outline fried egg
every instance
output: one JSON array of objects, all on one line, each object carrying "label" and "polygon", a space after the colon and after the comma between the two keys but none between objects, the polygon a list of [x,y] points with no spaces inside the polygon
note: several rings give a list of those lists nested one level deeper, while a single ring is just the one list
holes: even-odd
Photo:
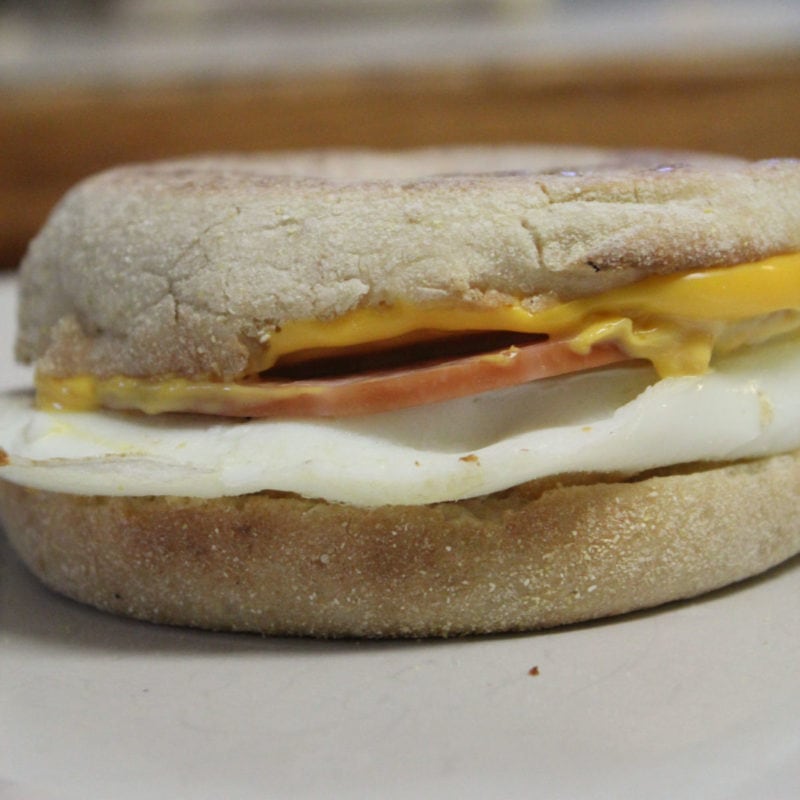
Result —
[{"label": "fried egg", "polygon": [[0,446],[5,455],[0,477],[29,487],[85,495],[171,495],[210,498],[273,490],[357,505],[420,504],[457,500],[499,491],[537,478],[583,472],[618,472],[631,474],[658,467],[698,461],[726,461],[759,457],[800,447],[800,352],[795,335],[738,351],[719,360],[708,374],[658,379],[650,366],[637,364],[588,371],[434,405],[347,419],[280,419],[236,420],[188,415],[146,415],[116,412],[65,412],[36,410],[31,392],[7,392],[0,397]]}]

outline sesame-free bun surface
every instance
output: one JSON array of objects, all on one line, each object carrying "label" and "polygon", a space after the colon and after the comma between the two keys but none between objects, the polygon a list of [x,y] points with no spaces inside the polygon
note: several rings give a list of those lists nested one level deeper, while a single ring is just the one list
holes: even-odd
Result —
[{"label": "sesame-free bun surface", "polygon": [[355,308],[395,302],[495,304],[510,296],[538,305],[591,293],[637,280],[647,274],[736,263],[800,249],[800,164],[793,161],[746,162],[731,158],[674,153],[597,151],[570,148],[502,147],[381,153],[349,152],[192,159],[119,168],[84,181],[64,198],[31,246],[22,264],[18,356],[50,374],[240,376],[273,330],[287,320],[335,317]]},{"label": "sesame-free bun surface", "polygon": [[0,480],[0,516],[13,545],[31,570],[53,589],[103,609],[155,622],[225,630],[332,637],[438,636],[535,629],[619,614],[701,594],[761,572],[800,552],[800,452],[741,463],[673,469],[625,480],[599,476],[537,482],[484,498],[428,506],[361,508],[269,493],[219,499],[84,497],[28,489]]}]

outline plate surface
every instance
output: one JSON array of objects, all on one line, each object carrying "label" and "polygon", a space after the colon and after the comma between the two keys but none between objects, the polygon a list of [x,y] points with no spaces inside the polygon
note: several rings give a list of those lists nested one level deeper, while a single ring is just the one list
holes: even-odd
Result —
[{"label": "plate surface", "polygon": [[[701,798],[711,800],[800,798],[800,559],[796,558],[766,575],[696,601],[607,621],[536,634],[422,642],[324,642],[216,634],[154,626],[106,615],[51,594],[32,579],[0,537],[0,799],[5,800],[158,800],[222,798],[510,798]],[[12,364],[13,279],[0,277],[0,387],[24,386],[31,373]]]}]

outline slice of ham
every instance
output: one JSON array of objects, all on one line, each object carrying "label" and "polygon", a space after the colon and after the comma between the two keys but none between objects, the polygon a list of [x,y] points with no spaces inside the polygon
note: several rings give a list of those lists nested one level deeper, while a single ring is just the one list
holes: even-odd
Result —
[{"label": "slice of ham", "polygon": [[522,346],[513,346],[492,352],[352,375],[314,379],[292,380],[262,378],[248,382],[224,383],[183,381],[169,386],[154,384],[139,387],[139,402],[131,403],[130,398],[112,393],[101,399],[102,405],[113,408],[138,408],[151,412],[187,412],[232,417],[341,417],[371,414],[439,402],[508,387],[526,382],[632,360],[614,345],[600,344],[584,355],[574,352],[565,341],[541,341]]}]

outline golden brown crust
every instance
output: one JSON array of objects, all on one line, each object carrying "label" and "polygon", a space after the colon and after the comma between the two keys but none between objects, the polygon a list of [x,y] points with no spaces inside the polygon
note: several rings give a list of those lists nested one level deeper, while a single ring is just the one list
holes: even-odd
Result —
[{"label": "golden brown crust", "polygon": [[67,195],[30,248],[21,268],[21,308],[17,356],[53,374],[126,374],[239,375],[274,327],[291,319],[335,317],[357,307],[397,301],[493,304],[510,295],[536,303],[596,292],[655,273],[746,261],[800,248],[800,164],[792,161],[755,162],[696,155],[528,147],[429,151],[389,154],[349,153],[191,160],[121,168],[89,179]]},{"label": "golden brown crust", "polygon": [[0,517],[14,546],[34,573],[55,590],[107,610],[157,622],[218,629],[321,636],[439,636],[541,628],[618,614],[700,594],[758,573],[800,552],[800,452],[753,461],[706,468],[678,468],[626,481],[585,477],[565,486],[552,478],[481,499],[429,506],[363,509],[268,493],[216,500],[82,497],[30,490],[0,480]]}]

